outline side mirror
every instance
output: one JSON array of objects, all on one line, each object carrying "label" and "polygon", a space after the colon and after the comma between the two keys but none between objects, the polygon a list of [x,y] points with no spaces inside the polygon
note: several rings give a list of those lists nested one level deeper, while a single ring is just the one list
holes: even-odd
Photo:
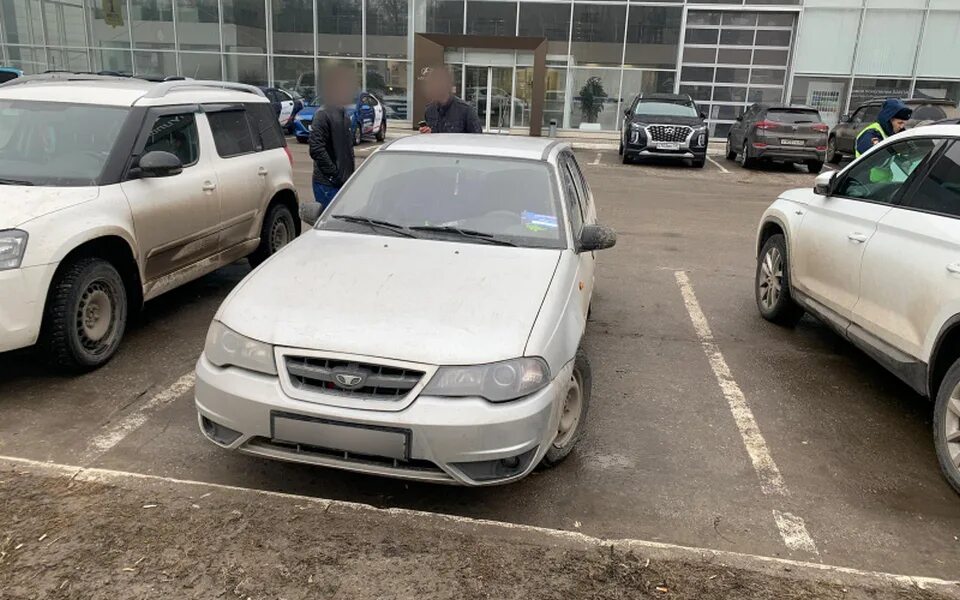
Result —
[{"label": "side mirror", "polygon": [[617,238],[616,232],[611,228],[602,225],[592,224],[587,224],[582,227],[579,242],[579,248],[581,252],[586,252],[606,249],[612,247],[616,244]]},{"label": "side mirror", "polygon": [[828,171],[818,175],[815,180],[814,187],[814,193],[823,196],[828,196],[832,194],[834,188],[835,178],[837,174],[837,171]]},{"label": "side mirror", "polygon": [[301,220],[309,224],[312,228],[319,219],[323,211],[323,205],[316,202],[310,202],[300,205],[299,212]]},{"label": "side mirror", "polygon": [[631,116],[631,109],[627,108],[628,109],[625,109],[623,114],[628,117]]},{"label": "side mirror", "polygon": [[174,176],[182,172],[183,166],[179,158],[175,155],[169,152],[156,150],[148,152],[140,158],[137,164],[141,177],[150,178]]},{"label": "side mirror", "polygon": [[699,113],[701,119],[706,119],[707,117],[706,113],[702,112]]}]

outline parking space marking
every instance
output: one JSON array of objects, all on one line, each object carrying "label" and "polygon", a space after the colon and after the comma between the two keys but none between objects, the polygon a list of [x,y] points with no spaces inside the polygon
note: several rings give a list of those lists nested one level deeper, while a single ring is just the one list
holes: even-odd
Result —
[{"label": "parking space marking", "polygon": [[718,162],[709,156],[709,155],[705,157],[709,162],[716,166],[720,171],[726,174],[729,174],[730,172]]},{"label": "parking space marking", "polygon": [[590,163],[588,164],[595,165],[599,165],[601,160],[601,152],[597,152],[596,155],[595,159]]},{"label": "parking space marking", "polygon": [[190,390],[195,385],[195,372],[191,371],[182,376],[170,386],[153,396],[146,402],[111,426],[104,432],[92,439],[82,455],[81,464],[88,464],[104,454],[121,442],[125,437],[146,423],[151,413],[174,401]]},{"label": "parking space marking", "polygon": [[797,550],[804,551],[820,556],[815,544],[807,531],[803,519],[790,513],[773,510],[774,519],[785,545],[792,550]]}]

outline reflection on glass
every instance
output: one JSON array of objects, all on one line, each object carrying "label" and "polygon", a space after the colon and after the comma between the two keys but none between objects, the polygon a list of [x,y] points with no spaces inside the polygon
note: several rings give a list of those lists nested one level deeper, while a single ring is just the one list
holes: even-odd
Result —
[{"label": "reflection on glass", "polygon": [[519,31],[519,36],[542,36],[548,39],[548,54],[555,55],[566,55],[568,51],[568,43],[571,11],[569,3],[565,4],[557,4],[520,2]]},{"label": "reflection on glass", "polygon": [[[546,83],[542,122],[542,126],[549,127],[550,121],[555,120],[558,127],[562,127],[563,122],[566,76],[566,69],[548,67],[546,71]],[[513,127],[530,127],[530,111],[533,101],[533,67],[517,67],[516,72],[516,98],[523,103],[524,110],[514,110]]]},{"label": "reflection on glass", "polygon": [[83,47],[87,45],[86,35],[83,14],[83,7],[82,0],[56,0],[43,3],[46,37],[46,45]]},{"label": "reflection on glass", "polygon": [[225,58],[226,74],[226,80],[262,86],[267,86],[267,65],[265,56],[241,55],[226,54]]},{"label": "reflection on glass", "polygon": [[[209,50],[220,51],[219,10],[217,0],[177,0],[177,33],[181,50]],[[184,69],[185,75],[188,70]]]},{"label": "reflection on glass", "polygon": [[415,31],[422,33],[463,34],[464,0],[417,0],[416,4]]},{"label": "reflection on glass", "polygon": [[132,22],[134,46],[140,48],[174,49],[173,12],[172,0],[132,0]]},{"label": "reflection on glass", "polygon": [[629,9],[624,65],[675,68],[680,34],[680,24],[682,16],[682,8],[677,7],[630,6]]},{"label": "reflection on glass", "polygon": [[317,46],[319,54],[334,56],[361,56],[362,50],[362,13],[361,0],[317,0]]},{"label": "reflection on glass", "polygon": [[[91,2],[86,5],[91,9],[89,15],[92,38],[91,45],[95,47],[108,48],[129,48],[130,42],[128,24],[127,3],[121,0],[106,0],[102,2]],[[128,64],[130,59],[128,54],[127,60]]]},{"label": "reflection on glass", "polygon": [[314,63],[313,58],[302,58],[282,57],[278,56],[273,58],[274,72],[274,85],[287,90],[297,92],[306,99],[312,99],[316,94]]},{"label": "reflection on glass", "polygon": [[104,49],[94,53],[95,68],[99,71],[105,71],[123,74],[133,74],[132,58],[129,51],[123,50]]},{"label": "reflection on glass", "polygon": [[50,48],[48,52],[48,68],[54,70],[62,70],[80,72],[90,71],[90,66],[88,54],[85,50],[64,50]]},{"label": "reflection on glass", "polygon": [[517,5],[511,2],[501,2],[478,0],[471,0],[467,6],[467,15],[466,28],[468,34],[506,36],[514,36],[516,31]]},{"label": "reflection on glass", "polygon": [[569,126],[587,130],[615,130],[618,122],[618,101],[620,86],[620,69],[573,69],[572,74],[572,85],[570,89],[573,96],[570,105]]},{"label": "reflection on glass", "polygon": [[34,48],[18,46],[7,46],[9,66],[20,69],[26,74],[33,74],[40,73],[47,69],[44,53],[41,48]]},{"label": "reflection on glass", "polygon": [[266,32],[265,25],[266,21],[265,6],[262,0],[222,0],[223,12],[223,35],[225,51],[231,52],[266,53]]},{"label": "reflection on glass", "polygon": [[177,75],[175,54],[171,52],[147,51],[134,51],[134,74],[140,76],[144,76],[160,78]]},{"label": "reflection on glass", "polygon": [[7,43],[14,44],[26,44],[43,45],[43,37],[41,9],[39,0],[3,0],[0,4],[0,24],[3,28]]},{"label": "reflection on glass", "polygon": [[622,60],[626,6],[579,4],[574,6],[571,53],[574,64],[609,65],[620,65]]},{"label": "reflection on glass", "polygon": [[366,17],[367,57],[404,58],[407,53],[407,37],[408,5],[407,0],[367,0]]},{"label": "reflection on glass", "polygon": [[385,108],[387,120],[409,120],[408,109],[410,100],[408,94],[408,63],[401,61],[366,61],[366,89],[376,95],[381,101]]},{"label": "reflection on glass", "polygon": [[222,79],[222,71],[221,58],[219,54],[185,53],[180,54],[182,76],[198,79],[218,80]]},{"label": "reflection on glass", "polygon": [[313,0],[272,0],[273,38],[274,52],[280,54],[298,54],[313,55]]}]

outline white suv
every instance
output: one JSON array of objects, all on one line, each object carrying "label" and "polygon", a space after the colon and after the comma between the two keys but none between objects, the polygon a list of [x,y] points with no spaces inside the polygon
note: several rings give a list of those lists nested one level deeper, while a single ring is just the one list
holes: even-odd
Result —
[{"label": "white suv", "polygon": [[257,264],[299,234],[298,202],[292,179],[292,160],[269,102],[255,87],[219,82],[181,81],[154,83],[134,79],[60,74],[21,78],[0,87],[0,352],[40,343],[53,363],[70,371],[100,367],[114,354],[123,336],[129,312],[138,309],[142,302],[245,256]]},{"label": "white suv", "polygon": [[913,129],[885,140],[840,172],[829,172],[819,175],[814,188],[785,191],[765,212],[759,230],[755,292],[762,317],[783,324],[794,324],[806,310],[836,330],[924,396],[934,398],[934,441],[939,461],[950,484],[960,493],[960,125],[937,125]]}]

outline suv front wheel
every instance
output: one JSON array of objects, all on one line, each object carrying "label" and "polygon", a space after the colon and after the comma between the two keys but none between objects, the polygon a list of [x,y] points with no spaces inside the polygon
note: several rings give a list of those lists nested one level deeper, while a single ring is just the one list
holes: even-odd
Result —
[{"label": "suv front wheel", "polygon": [[784,237],[781,233],[772,236],[765,242],[758,259],[755,278],[755,293],[757,306],[762,317],[767,320],[781,325],[790,326],[796,325],[805,311],[792,298],[790,287],[787,250]]},{"label": "suv front wheel", "polygon": [[55,277],[49,293],[41,334],[41,344],[46,349],[48,358],[56,367],[71,371],[88,371],[105,364],[114,354],[123,336],[127,322],[128,300],[124,282],[114,266],[102,258],[86,257],[67,264]]},{"label": "suv front wheel", "polygon": [[955,490],[960,494],[960,359],[958,359],[947,372],[940,386],[934,410],[934,442],[938,459],[946,479]]},{"label": "suv front wheel", "polygon": [[286,205],[278,203],[273,205],[269,210],[261,228],[260,244],[254,252],[247,258],[252,266],[256,267],[294,239],[297,235],[294,217],[290,210]]}]

